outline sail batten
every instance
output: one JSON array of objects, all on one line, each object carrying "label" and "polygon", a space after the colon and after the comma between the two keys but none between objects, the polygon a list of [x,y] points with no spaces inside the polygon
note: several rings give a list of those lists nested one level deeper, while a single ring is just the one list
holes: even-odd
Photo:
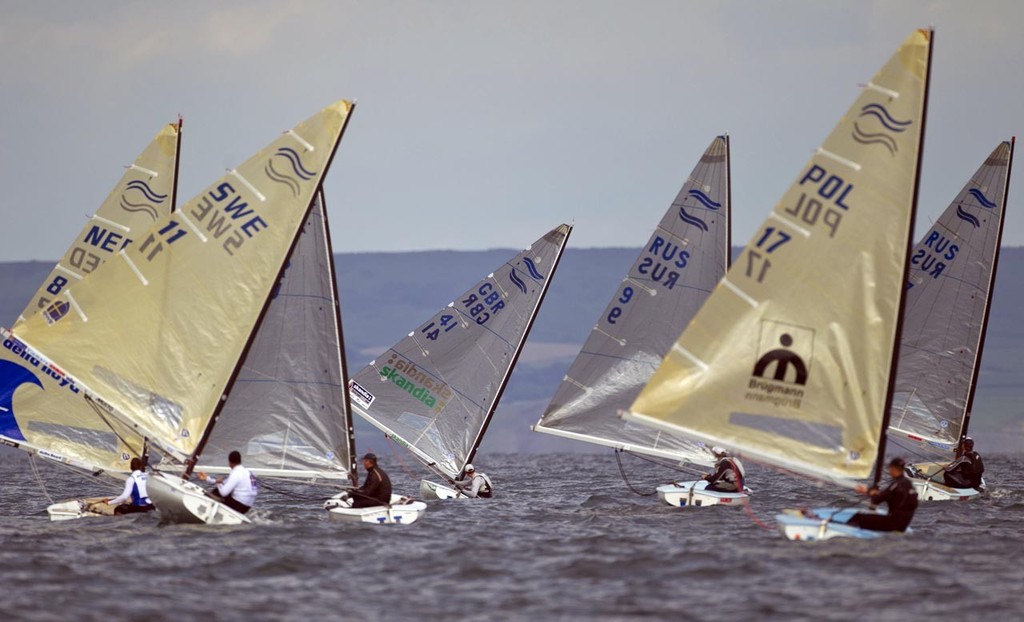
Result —
[{"label": "sail batten", "polygon": [[385,432],[387,436],[411,451],[419,460],[446,479],[457,478],[474,454],[490,421],[559,262],[572,227],[562,224],[502,265],[357,373],[349,383],[354,412]]},{"label": "sail batten", "polygon": [[606,307],[534,430],[606,446],[701,464],[711,464],[711,454],[687,439],[622,421],[617,413],[631,404],[677,337],[724,274],[729,261],[729,222],[731,211],[729,180],[729,137],[719,135],[709,144]]},{"label": "sail batten", "polygon": [[892,397],[892,379],[901,321],[902,299],[916,204],[930,67],[932,33],[921,29],[910,35],[870,82],[883,88],[866,88],[815,153],[672,348],[626,414],[625,419],[727,449],[778,468],[846,485],[872,475],[884,449],[884,429]]}]

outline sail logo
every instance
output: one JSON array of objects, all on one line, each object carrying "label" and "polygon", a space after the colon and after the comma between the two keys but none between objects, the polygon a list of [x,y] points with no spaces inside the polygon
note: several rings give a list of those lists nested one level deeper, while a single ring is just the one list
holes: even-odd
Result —
[{"label": "sail logo", "polygon": [[222,247],[228,255],[232,256],[247,241],[270,226],[250,205],[248,201],[228,182],[223,182],[197,200],[188,212],[197,224],[203,224],[207,232],[217,241],[223,240]]},{"label": "sail logo", "polygon": [[970,224],[975,228],[979,228],[981,223],[977,217],[970,213],[966,211],[963,207],[958,205],[956,210],[956,214],[958,218]]},{"label": "sail logo", "polygon": [[898,151],[898,146],[896,138],[912,124],[912,120],[897,120],[883,105],[876,103],[871,103],[862,107],[858,115],[859,121],[853,122],[852,137],[856,142],[866,145],[882,145],[894,157]]},{"label": "sail logo", "polygon": [[527,288],[525,282],[522,278],[517,272],[515,268],[511,269],[509,277],[511,281],[523,294],[527,294]]},{"label": "sail logo", "polygon": [[55,301],[46,308],[43,312],[43,316],[48,325],[53,325],[67,315],[70,309],[70,303],[67,301]]},{"label": "sail logo", "polygon": [[[699,189],[693,188],[686,193],[690,196],[684,198],[684,200],[691,198],[697,201],[703,207],[710,210],[717,211],[722,207],[720,203],[715,201],[709,196]],[[701,218],[691,213],[687,212],[684,205],[680,204],[678,211],[679,218],[685,223],[707,232],[709,231],[709,225]]]},{"label": "sail logo", "polygon": [[369,391],[354,380],[349,380],[349,390],[350,398],[360,406],[365,409],[369,409],[376,397]]},{"label": "sail logo", "polygon": [[26,440],[15,417],[13,405],[14,395],[18,388],[25,384],[33,384],[42,389],[42,384],[31,371],[19,364],[5,360],[0,360],[0,434],[10,439],[21,441]]},{"label": "sail logo", "polygon": [[389,381],[422,403],[436,412],[440,412],[452,395],[451,389],[447,384],[436,379],[410,361],[396,354],[392,353],[385,366],[380,368],[379,373],[382,379]]},{"label": "sail logo", "polygon": [[[543,282],[546,277],[540,272],[535,261],[529,257],[524,256],[518,264],[521,264],[520,269],[524,269],[530,278],[538,282]],[[510,281],[524,294],[529,293],[527,284],[523,276],[521,276],[516,267],[512,267],[509,276]]]},{"label": "sail logo", "polygon": [[988,199],[979,188],[973,188],[968,191],[979,203],[982,207],[990,209],[996,208],[997,204]]},{"label": "sail logo", "polygon": [[307,169],[302,160],[300,154],[290,147],[280,147],[268,160],[265,166],[265,173],[270,180],[288,187],[294,196],[298,197],[301,192],[301,182],[310,181],[317,173]]},{"label": "sail logo", "polygon": [[158,217],[156,205],[162,204],[167,198],[167,194],[160,194],[155,191],[143,180],[134,180],[127,183],[120,197],[120,206],[122,210],[131,213],[146,213],[154,222]]},{"label": "sail logo", "polygon": [[799,409],[804,395],[804,387],[808,380],[813,349],[814,329],[764,319],[761,328],[757,355],[747,387],[746,400],[771,403],[776,406]]},{"label": "sail logo", "polygon": [[[987,198],[981,190],[977,188],[973,188],[967,191],[979,204],[982,208],[989,209],[993,209],[997,207],[996,203]],[[967,211],[962,205],[958,205],[956,211],[956,216],[960,219],[970,224],[975,228],[980,228],[981,222],[978,217]]]}]

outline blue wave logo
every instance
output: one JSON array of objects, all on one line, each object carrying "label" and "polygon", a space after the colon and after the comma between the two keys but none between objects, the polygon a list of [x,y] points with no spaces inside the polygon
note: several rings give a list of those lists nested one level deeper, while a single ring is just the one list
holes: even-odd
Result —
[{"label": "blue wave logo", "polygon": [[997,204],[988,199],[980,190],[976,188],[971,188],[968,192],[980,203],[982,207],[992,209],[997,207]]},{"label": "blue wave logo", "polygon": [[709,231],[708,225],[701,219],[686,212],[683,206],[679,206],[679,216],[681,220],[690,225],[697,227],[706,232]]},{"label": "blue wave logo", "polygon": [[10,361],[0,360],[0,434],[14,440],[26,441],[14,415],[13,404],[14,393],[22,385],[28,383],[33,384],[43,390],[42,385],[33,373],[21,365]]},{"label": "blue wave logo", "polygon": [[884,147],[894,156],[898,151],[898,145],[895,139],[896,135],[902,133],[912,124],[912,120],[901,121],[895,118],[882,104],[872,103],[862,107],[858,116],[865,123],[877,123],[880,127],[876,130],[866,126],[862,127],[859,123],[855,122],[853,126],[852,137],[856,142],[866,145],[878,144]]},{"label": "blue wave logo", "polygon": [[156,205],[164,202],[167,198],[167,194],[160,194],[151,188],[145,180],[134,180],[127,183],[120,199],[120,207],[127,212],[141,212],[147,214],[155,221],[158,217]]},{"label": "blue wave logo", "polygon": [[510,279],[515,286],[524,294],[528,293],[527,292],[527,288],[525,283],[523,279],[518,274],[515,268],[513,268],[510,273]]},{"label": "blue wave logo", "polygon": [[964,210],[962,206],[958,206],[956,211],[956,215],[961,219],[971,224],[976,228],[980,227],[980,222],[975,216]]},{"label": "blue wave logo", "polygon": [[[273,181],[287,186],[295,196],[299,196],[301,189],[300,182],[311,180],[316,174],[305,166],[299,153],[288,147],[280,147],[269,159],[265,167],[265,174]],[[285,161],[279,165],[284,169],[282,171],[275,167],[275,158]]]},{"label": "blue wave logo", "polygon": [[715,202],[707,195],[698,189],[691,189],[687,192],[710,210],[717,210],[721,208],[721,203]]},{"label": "blue wave logo", "polygon": [[532,278],[538,281],[542,281],[546,278],[538,270],[536,265],[533,260],[528,257],[524,257],[523,262],[526,266],[529,273]]}]

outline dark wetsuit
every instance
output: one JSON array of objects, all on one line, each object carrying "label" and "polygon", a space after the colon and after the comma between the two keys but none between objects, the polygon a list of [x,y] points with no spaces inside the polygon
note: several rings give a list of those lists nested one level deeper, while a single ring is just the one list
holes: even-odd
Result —
[{"label": "dark wetsuit", "polygon": [[708,482],[707,490],[722,492],[739,492],[743,490],[743,481],[742,468],[736,464],[733,458],[725,457],[719,460],[716,464],[716,471],[706,478]]},{"label": "dark wetsuit", "polygon": [[353,501],[352,508],[372,507],[382,505],[388,505],[391,499],[392,487],[388,475],[378,466],[374,466],[367,473],[363,485],[351,494]]},{"label": "dark wetsuit", "polygon": [[873,505],[879,505],[885,502],[888,506],[888,513],[884,515],[880,514],[857,513],[847,523],[864,529],[879,531],[905,531],[910,524],[918,504],[918,496],[910,479],[905,474],[892,480],[887,487],[870,496]]},{"label": "dark wetsuit", "polygon": [[983,461],[978,453],[974,451],[965,453],[944,469],[943,477],[945,485],[955,488],[980,488],[984,469]]}]

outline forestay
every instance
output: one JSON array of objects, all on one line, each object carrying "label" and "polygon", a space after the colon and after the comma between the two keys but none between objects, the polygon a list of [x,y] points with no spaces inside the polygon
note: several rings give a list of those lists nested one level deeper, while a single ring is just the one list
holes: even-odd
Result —
[{"label": "forestay", "polygon": [[878,456],[891,397],[890,372],[893,366],[914,210],[930,60],[930,31],[916,31],[864,88],[854,104],[811,159],[680,338],[633,405],[629,417],[697,440],[717,444],[777,467],[851,485],[851,478],[868,477]]},{"label": "forestay", "polygon": [[951,460],[967,417],[983,343],[983,328],[987,320],[1000,244],[1013,149],[1011,142],[1002,142],[988,157],[912,252],[903,332],[901,342],[890,428],[898,442],[913,441],[916,453],[923,453],[937,460]]},{"label": "forestay", "polygon": [[[317,197],[253,340],[203,452],[203,463],[223,467],[230,450],[241,450],[247,467],[258,474],[298,478],[350,478],[354,476],[350,410],[347,398],[340,313],[326,212],[321,190]],[[198,466],[198,471],[216,471],[216,466]]]},{"label": "forestay", "polygon": [[729,266],[730,193],[728,136],[719,136],[712,141],[613,296],[534,430],[632,451],[708,465],[714,460],[707,450],[679,435],[622,420],[620,411],[627,410],[670,349],[676,338],[697,312]]},{"label": "forestay", "polygon": [[86,280],[69,287],[51,306],[25,323],[19,336],[57,362],[91,392],[101,395],[112,415],[137,428],[171,458],[185,461],[199,447],[248,343],[334,153],[352,106],[343,100],[322,110],[222,177],[176,213],[164,218]]},{"label": "forestay", "polygon": [[175,205],[181,124],[180,120],[163,127],[140,155],[125,171],[118,183],[83,228],[72,245],[53,269],[30,300],[13,327],[15,331],[29,317],[46,307],[69,285],[79,281],[161,219],[170,214]]},{"label": "forestay", "polygon": [[384,431],[388,436],[409,449],[427,465],[449,479],[458,477],[477,449],[555,271],[572,227],[562,224],[494,271],[356,374],[349,386],[354,411]]}]

